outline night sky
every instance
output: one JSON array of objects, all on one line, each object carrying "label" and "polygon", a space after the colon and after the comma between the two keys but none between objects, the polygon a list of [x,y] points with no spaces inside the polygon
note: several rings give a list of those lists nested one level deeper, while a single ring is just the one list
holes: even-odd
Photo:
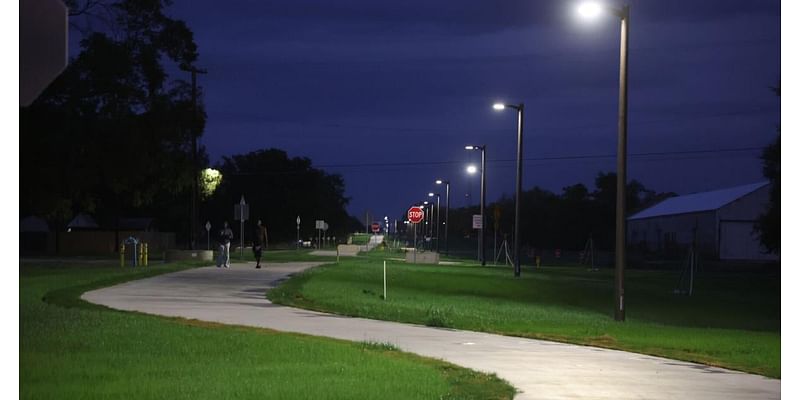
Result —
[{"label": "night sky", "polygon": [[[395,218],[433,189],[436,177],[452,180],[452,206],[478,203],[479,179],[464,172],[467,162],[479,162],[479,153],[464,151],[464,144],[487,144],[488,202],[514,192],[516,132],[516,114],[511,110],[496,112],[490,107],[494,101],[525,102],[524,189],[537,185],[560,194],[562,187],[581,182],[592,188],[598,171],[615,171],[619,67],[619,19],[610,15],[588,23],[575,17],[573,1],[301,1],[175,1],[169,15],[187,22],[201,51],[198,66],[210,72],[200,78],[209,119],[202,139],[215,163],[225,156],[273,146],[313,160],[314,165],[345,178],[350,213],[363,219],[365,210]],[[768,88],[780,80],[780,3],[774,0],[716,1],[631,1],[629,84],[629,177],[654,190],[687,193],[762,181],[759,150],[774,139],[780,118],[780,99]]]}]

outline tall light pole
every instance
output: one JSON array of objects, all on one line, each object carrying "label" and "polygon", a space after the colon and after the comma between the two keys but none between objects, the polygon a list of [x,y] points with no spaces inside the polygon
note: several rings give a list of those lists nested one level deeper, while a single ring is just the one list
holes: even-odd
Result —
[{"label": "tall light pole", "polygon": [[436,207],[436,251],[439,252],[440,248],[440,194],[431,192],[427,196],[431,197],[435,196],[437,200]]},{"label": "tall light pole", "polygon": [[[430,225],[431,215],[433,211],[433,205],[427,201],[422,201],[423,206],[424,216],[423,233],[423,237],[427,239],[428,232]],[[426,211],[429,209],[431,211]]]},{"label": "tall light pole", "polygon": [[199,135],[199,125],[197,111],[197,83],[196,74],[206,74],[207,71],[188,65],[181,65],[180,69],[191,73],[192,87],[192,123],[191,127],[192,149],[192,173],[193,177],[192,184],[191,207],[190,234],[189,238],[190,242],[190,249],[194,250],[196,246],[197,222],[198,218],[197,213],[198,194],[199,186],[198,182],[199,176],[197,138]]},{"label": "tall light pole", "polygon": [[449,249],[448,233],[449,229],[449,208],[450,202],[449,198],[450,190],[450,182],[448,181],[439,179],[434,182],[438,185],[445,184],[446,186],[446,205],[445,228],[445,253],[447,256]]},{"label": "tall light pole", "polygon": [[503,110],[506,108],[511,108],[517,110],[518,116],[517,145],[517,157],[516,164],[517,168],[516,181],[515,208],[514,239],[514,276],[518,278],[521,274],[520,259],[519,231],[520,217],[522,172],[523,140],[523,131],[524,103],[519,103],[518,105],[497,103],[492,106],[496,110]]},{"label": "tall light pole", "polygon": [[616,227],[615,250],[615,285],[614,289],[615,303],[614,318],[618,321],[625,321],[624,294],[624,273],[626,261],[626,171],[627,135],[627,111],[628,107],[627,94],[627,82],[629,22],[630,18],[630,8],[627,4],[620,8],[608,7],[592,2],[584,2],[578,8],[578,13],[585,18],[594,18],[605,12],[617,16],[621,22],[619,93],[618,118],[617,174],[616,197]]},{"label": "tall light pole", "polygon": [[481,178],[480,201],[480,214],[481,224],[479,236],[479,258],[482,266],[486,266],[485,249],[485,202],[486,180],[486,145],[467,145],[464,149],[473,151],[477,150],[481,150]]}]

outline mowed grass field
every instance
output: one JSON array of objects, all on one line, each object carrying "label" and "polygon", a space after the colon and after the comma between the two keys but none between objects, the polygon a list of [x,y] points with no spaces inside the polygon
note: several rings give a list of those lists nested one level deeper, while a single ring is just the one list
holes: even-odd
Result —
[{"label": "mowed grass field", "polygon": [[76,265],[53,263],[21,264],[20,274],[20,397],[24,399],[306,399],[511,399],[514,389],[493,375],[482,374],[445,363],[401,352],[381,343],[354,343],[252,328],[230,326],[115,311],[80,301],[79,296],[85,291],[151,275],[191,268],[191,264],[154,266],[134,270],[106,264]]},{"label": "mowed grass field", "polygon": [[393,259],[387,263],[388,297],[383,300],[382,259],[396,257],[373,252],[364,258],[342,260],[338,265],[326,265],[296,276],[268,294],[269,298],[278,303],[346,315],[495,333],[619,349],[718,366],[780,378],[780,274],[726,273],[698,273],[695,278],[693,297],[672,294],[679,278],[679,271],[626,271],[626,323],[613,321],[613,270],[592,272],[576,267],[543,267],[535,271],[528,267],[523,270],[521,278],[514,278],[512,269],[499,267],[411,265]]}]

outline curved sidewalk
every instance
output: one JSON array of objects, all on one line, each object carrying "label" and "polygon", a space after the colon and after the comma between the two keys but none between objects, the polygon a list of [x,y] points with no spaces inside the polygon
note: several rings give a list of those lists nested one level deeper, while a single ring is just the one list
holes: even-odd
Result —
[{"label": "curved sidewalk", "polygon": [[476,370],[496,373],[521,391],[514,399],[780,399],[780,380],[685,362],[619,351],[489,334],[339,316],[276,305],[264,299],[264,293],[292,274],[321,263],[297,262],[293,263],[271,264],[260,270],[253,269],[253,264],[238,264],[229,269],[206,267],[162,275],[85,293],[82,299],[116,309],[256,327],[357,341],[370,341],[393,344],[405,351],[441,359]]}]

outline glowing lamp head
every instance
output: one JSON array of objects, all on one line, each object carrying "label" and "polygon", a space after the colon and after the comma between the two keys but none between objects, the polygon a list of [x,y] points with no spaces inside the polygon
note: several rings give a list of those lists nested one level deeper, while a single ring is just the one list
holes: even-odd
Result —
[{"label": "glowing lamp head", "polygon": [[599,16],[602,12],[602,8],[600,4],[596,2],[592,1],[587,1],[580,4],[577,9],[578,14],[582,17],[588,19],[593,19]]},{"label": "glowing lamp head", "polygon": [[505,104],[501,103],[496,103],[493,105],[493,109],[496,110],[504,110],[506,108]]},{"label": "glowing lamp head", "polygon": [[475,148],[475,146],[470,145],[466,145],[468,146],[465,146],[465,150],[474,150]]},{"label": "glowing lamp head", "polygon": [[424,205],[428,205],[430,203],[428,201],[424,201],[423,203]]},{"label": "glowing lamp head", "polygon": [[474,165],[468,165],[466,169],[467,173],[471,174],[475,174],[477,171],[477,167]]},{"label": "glowing lamp head", "polygon": [[431,192],[429,192],[428,195],[428,197],[433,197],[435,194]]},{"label": "glowing lamp head", "polygon": [[444,182],[441,180],[436,180],[435,183],[438,185],[440,185]]}]

